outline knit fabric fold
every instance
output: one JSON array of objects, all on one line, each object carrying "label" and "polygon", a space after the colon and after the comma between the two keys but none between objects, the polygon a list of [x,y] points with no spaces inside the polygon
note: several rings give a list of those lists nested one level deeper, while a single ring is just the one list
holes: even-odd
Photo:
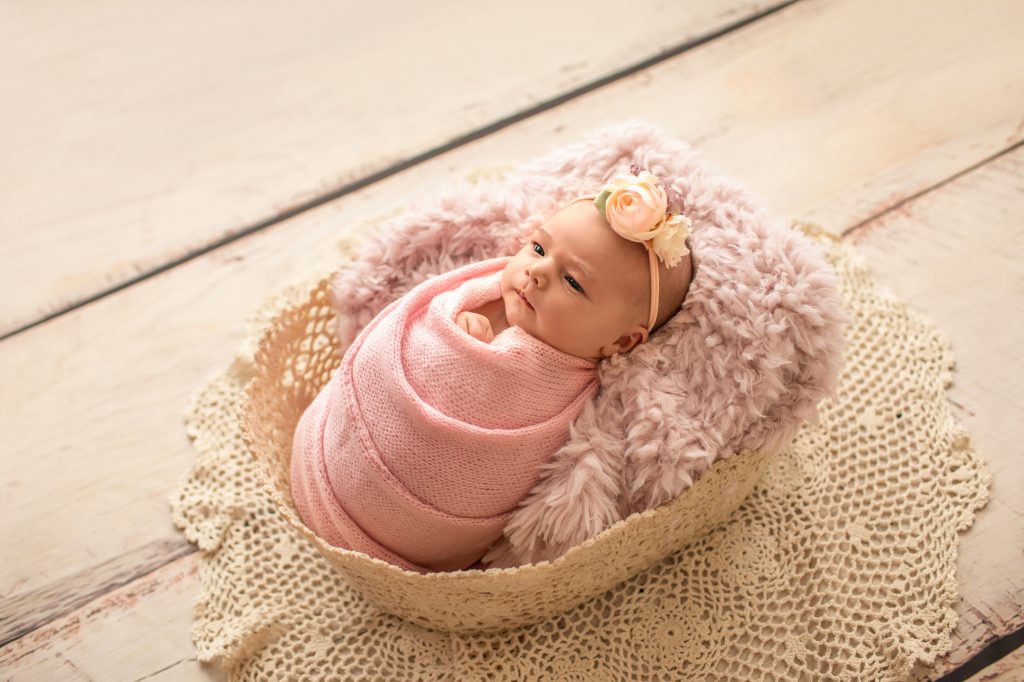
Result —
[{"label": "knit fabric fold", "polygon": [[487,343],[474,338],[454,322],[457,314],[501,297],[500,276],[510,257],[500,257],[467,265],[425,281],[389,305],[363,329],[345,353],[339,368],[303,414],[294,432],[291,468],[291,493],[304,524],[333,545],[358,551],[417,572],[461,570],[474,564],[500,535],[513,509],[540,478],[539,468],[567,441],[570,424],[598,389],[596,362],[566,354],[512,325]]}]

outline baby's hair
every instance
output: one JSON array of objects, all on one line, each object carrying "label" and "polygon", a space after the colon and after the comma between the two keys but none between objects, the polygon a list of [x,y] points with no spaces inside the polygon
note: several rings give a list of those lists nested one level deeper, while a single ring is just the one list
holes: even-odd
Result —
[{"label": "baby's hair", "polygon": [[[654,318],[654,329],[650,330],[651,334],[667,323],[679,310],[686,298],[695,270],[690,254],[686,254],[674,267],[669,267],[658,258],[657,265],[658,287],[657,298],[657,314]],[[637,296],[638,324],[647,325],[647,312],[650,308],[650,275],[649,266],[645,263],[643,269],[637,268],[631,272],[631,286]],[[628,242],[630,248],[636,250],[647,261],[647,249],[637,242]],[[686,246],[690,247],[690,238],[686,237]],[[638,311],[644,311],[641,316]]]},{"label": "baby's hair", "polygon": [[[691,257],[688,253],[676,267],[668,268],[659,262],[660,276],[659,307],[655,325],[655,329],[659,328],[678,312],[684,301],[687,294],[695,272],[692,266]],[[686,242],[689,246],[689,238]]]},{"label": "baby's hair", "polygon": [[[675,267],[669,268],[662,262],[658,260],[659,274],[659,298],[658,311],[652,333],[662,326],[678,312],[684,301],[693,278],[694,272],[692,265],[691,255],[687,253]],[[648,310],[650,305],[650,281],[649,272],[644,272],[642,277],[637,277],[635,290],[635,305],[642,310]],[[639,244],[635,244],[643,252],[646,258],[646,248]],[[690,242],[689,236],[686,241],[689,248]]]}]

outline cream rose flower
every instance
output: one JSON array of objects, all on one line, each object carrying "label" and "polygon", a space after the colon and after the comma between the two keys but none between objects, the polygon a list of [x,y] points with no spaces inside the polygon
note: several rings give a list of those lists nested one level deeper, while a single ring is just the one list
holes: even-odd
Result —
[{"label": "cream rose flower", "polygon": [[688,218],[682,215],[670,215],[664,220],[657,235],[653,239],[652,246],[656,253],[669,268],[674,267],[683,257],[691,252],[685,244],[685,240],[690,233],[691,224]]}]

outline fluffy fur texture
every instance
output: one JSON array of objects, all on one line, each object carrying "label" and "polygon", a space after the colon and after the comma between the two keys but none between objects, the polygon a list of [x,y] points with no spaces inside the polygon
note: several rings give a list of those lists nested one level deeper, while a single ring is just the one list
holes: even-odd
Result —
[{"label": "fluffy fur texture", "polygon": [[693,224],[690,242],[696,272],[680,311],[632,352],[603,361],[599,367],[600,390],[571,426],[569,441],[540,469],[538,482],[520,503],[499,540],[482,560],[487,566],[510,567],[553,558],[631,514],[669,502],[687,488],[716,460],[746,448],[778,452],[789,444],[804,421],[818,423],[818,402],[834,394],[846,345],[841,326],[852,321],[843,310],[835,275],[820,251],[804,234],[769,216],[741,186],[726,178],[689,146],[648,121],[633,119],[592,130],[581,141],[519,166],[500,180],[464,181],[444,187],[432,197],[408,202],[405,212],[363,244],[358,257],[343,266],[332,283],[342,350],[382,308],[423,280],[473,261],[515,253],[527,233],[576,195],[594,191],[635,161],[677,191]]}]

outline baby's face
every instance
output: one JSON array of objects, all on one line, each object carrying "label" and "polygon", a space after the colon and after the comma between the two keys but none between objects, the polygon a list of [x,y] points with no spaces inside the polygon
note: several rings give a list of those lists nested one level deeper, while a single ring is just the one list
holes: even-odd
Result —
[{"label": "baby's face", "polygon": [[596,360],[628,350],[641,341],[649,304],[649,283],[648,258],[642,246],[627,241],[614,232],[591,201],[580,201],[564,207],[528,236],[523,248],[513,257],[502,273],[501,292],[508,321],[551,346],[578,357]]}]

